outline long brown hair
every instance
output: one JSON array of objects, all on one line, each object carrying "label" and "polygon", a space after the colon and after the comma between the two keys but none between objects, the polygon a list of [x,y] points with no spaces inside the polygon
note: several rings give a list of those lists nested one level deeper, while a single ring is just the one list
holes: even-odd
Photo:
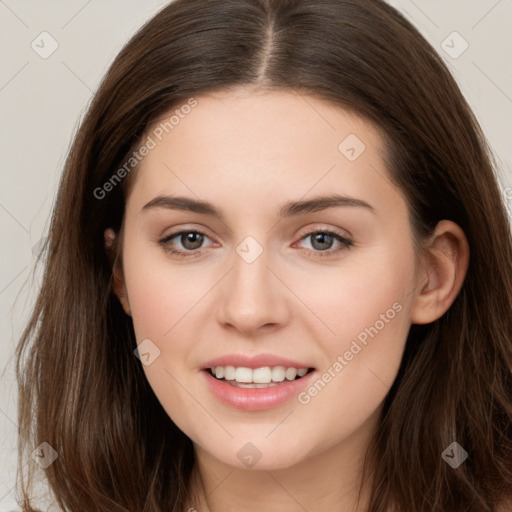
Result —
[{"label": "long brown hair", "polygon": [[[475,118],[450,73],[433,48],[403,16],[381,0],[175,0],[147,22],[122,50],[105,76],[76,135],[64,169],[47,239],[44,279],[34,310],[17,348],[19,395],[19,479],[24,510],[34,510],[28,497],[35,465],[25,454],[46,441],[59,456],[44,472],[60,508],[76,512],[164,511],[174,503],[178,512],[185,505],[194,459],[193,442],[178,429],[159,404],[133,351],[136,343],[132,322],[111,290],[112,264],[104,249],[103,232],[108,226],[118,232],[123,218],[128,179],[104,189],[139,144],[146,129],[167,112],[207,92],[241,86],[258,86],[313,95],[353,111],[378,126],[386,138],[390,176],[408,199],[415,240],[429,235],[439,220],[450,219],[463,228],[471,249],[470,265],[462,289],[449,311],[433,324],[411,327],[399,373],[385,400],[379,428],[369,448],[366,469],[371,482],[370,512],[494,511],[512,492],[512,241],[508,220],[494,172],[491,154]],[[440,455],[455,440],[470,456],[455,470]],[[28,478],[22,468],[28,463]]]}]

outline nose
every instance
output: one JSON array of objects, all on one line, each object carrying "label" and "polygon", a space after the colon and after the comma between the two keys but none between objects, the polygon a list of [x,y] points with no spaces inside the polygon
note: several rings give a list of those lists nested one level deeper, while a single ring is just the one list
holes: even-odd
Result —
[{"label": "nose", "polygon": [[265,250],[256,260],[249,263],[236,253],[233,256],[233,268],[223,281],[219,299],[218,320],[223,326],[237,331],[247,336],[255,336],[263,332],[272,332],[281,328],[288,322],[290,314],[286,287],[276,276],[275,270],[269,268],[267,254]]}]

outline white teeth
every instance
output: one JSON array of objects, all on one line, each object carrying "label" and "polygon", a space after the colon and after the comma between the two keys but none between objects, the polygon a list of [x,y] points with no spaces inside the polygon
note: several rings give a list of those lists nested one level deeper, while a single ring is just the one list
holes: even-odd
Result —
[{"label": "white teeth", "polygon": [[262,388],[273,387],[279,385],[276,383],[271,382],[269,383],[248,383],[250,384],[243,383],[239,383],[235,381],[229,381],[229,384],[235,387],[246,388]]},{"label": "white teeth", "polygon": [[272,381],[277,382],[281,382],[285,380],[286,368],[282,366],[277,366],[272,369]]},{"label": "white teeth", "polygon": [[296,378],[297,374],[297,369],[295,368],[288,368],[285,375],[287,380],[293,380]]},{"label": "white teeth", "polygon": [[254,369],[244,367],[224,366],[226,367],[218,366],[211,369],[212,373],[219,379],[223,379],[227,381],[233,381],[237,383],[247,384],[239,387],[266,387],[275,383],[283,382],[285,379],[289,381],[295,380],[297,376],[302,377],[308,372],[308,368],[295,368],[291,367],[287,368],[283,366],[269,367],[262,367]]},{"label": "white teeth", "polygon": [[233,366],[227,366],[225,367],[224,368],[224,379],[229,380],[235,380],[235,367]]},{"label": "white teeth", "polygon": [[235,371],[235,379],[237,382],[244,383],[249,383],[253,382],[253,373],[252,369],[243,367],[237,367]]},{"label": "white teeth", "polygon": [[260,384],[270,383],[272,379],[272,370],[268,367],[264,367],[262,368],[258,368],[253,370],[252,373],[252,382]]}]

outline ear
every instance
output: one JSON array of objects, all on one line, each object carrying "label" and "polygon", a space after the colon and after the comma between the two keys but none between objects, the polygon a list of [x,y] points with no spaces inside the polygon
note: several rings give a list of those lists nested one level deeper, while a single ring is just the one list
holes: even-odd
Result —
[{"label": "ear", "polygon": [[104,233],[105,249],[109,258],[112,268],[112,279],[111,277],[112,288],[119,300],[126,314],[131,316],[131,311],[129,303],[123,270],[118,251],[119,240],[116,236],[116,234],[112,229],[108,228]]},{"label": "ear", "polygon": [[461,288],[466,275],[469,263],[469,245],[462,229],[452,221],[444,220],[439,222],[422,254],[418,276],[418,290],[413,307],[411,321],[415,324],[428,324],[440,318],[449,308],[455,299]]}]

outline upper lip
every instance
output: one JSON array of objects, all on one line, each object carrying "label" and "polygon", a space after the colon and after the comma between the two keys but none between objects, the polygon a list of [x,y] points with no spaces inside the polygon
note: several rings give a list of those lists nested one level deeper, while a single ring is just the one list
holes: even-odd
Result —
[{"label": "upper lip", "polygon": [[205,363],[203,369],[214,368],[218,366],[225,366],[244,367],[254,369],[264,367],[269,367],[282,366],[289,369],[291,367],[299,369],[304,368],[311,368],[312,366],[306,363],[302,363],[275,355],[269,354],[248,355],[238,354],[231,354],[218,357]]}]

